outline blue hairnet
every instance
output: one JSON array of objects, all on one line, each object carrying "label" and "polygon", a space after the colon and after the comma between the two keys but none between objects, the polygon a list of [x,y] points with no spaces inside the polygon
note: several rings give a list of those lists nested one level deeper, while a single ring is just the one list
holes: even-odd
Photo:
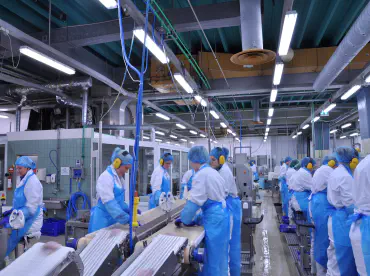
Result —
[{"label": "blue hairnet", "polygon": [[301,167],[305,167],[310,163],[312,163],[313,167],[316,163],[317,162],[313,159],[309,157],[304,157],[301,161]]},{"label": "blue hairnet", "polygon": [[293,159],[295,160],[292,160],[289,166],[290,168],[294,168],[296,165],[300,163],[298,159]]},{"label": "blue hairnet", "polygon": [[34,169],[36,168],[36,164],[35,163],[30,157],[26,156],[22,156],[18,158],[15,163],[16,166],[21,166],[27,168]]},{"label": "blue hairnet", "polygon": [[336,151],[336,158],[338,162],[345,163],[349,164],[353,158],[358,158],[358,152],[354,149],[350,147],[338,147]]},{"label": "blue hairnet", "polygon": [[218,147],[216,147],[212,149],[209,155],[212,156],[214,156],[217,160],[222,154],[225,158],[226,161],[228,159],[229,151],[227,148],[223,147],[224,148]]},{"label": "blue hairnet", "polygon": [[122,161],[121,165],[126,165],[133,164],[133,158],[128,152],[124,150],[119,147],[116,147],[112,154],[111,159],[112,164],[116,158],[118,158]]},{"label": "blue hairnet", "polygon": [[251,166],[256,163],[255,160],[251,160],[249,163]]},{"label": "blue hairnet", "polygon": [[173,161],[174,159],[170,152],[164,152],[162,156],[161,155],[161,160],[162,158],[164,162]]},{"label": "blue hairnet", "polygon": [[203,164],[208,162],[209,160],[209,155],[205,147],[201,146],[195,146],[191,148],[188,154],[188,158],[191,162]]},{"label": "blue hairnet", "polygon": [[284,164],[284,160],[281,160],[280,163],[280,165],[283,165]]},{"label": "blue hairnet", "polygon": [[327,165],[329,162],[330,161],[332,160],[336,162],[334,163],[337,163],[337,159],[336,158],[334,155],[328,155],[324,157],[322,163],[322,165]]},{"label": "blue hairnet", "polygon": [[293,160],[292,159],[289,155],[288,157],[286,157],[284,161],[285,163]]}]

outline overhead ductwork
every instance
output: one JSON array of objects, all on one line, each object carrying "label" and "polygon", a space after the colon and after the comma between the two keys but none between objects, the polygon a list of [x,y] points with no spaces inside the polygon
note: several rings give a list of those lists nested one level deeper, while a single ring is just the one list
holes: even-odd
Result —
[{"label": "overhead ductwork", "polygon": [[260,65],[275,60],[275,53],[272,51],[263,49],[262,21],[261,6],[261,0],[240,0],[240,11],[241,29],[241,33],[242,47],[243,51],[233,55],[231,58],[232,62],[239,65],[243,65],[247,67],[252,67],[256,65]]},{"label": "overhead ductwork", "polygon": [[344,38],[319,75],[316,79],[313,85],[314,90],[318,92],[324,91],[338,76],[353,59],[370,40],[370,3],[368,3],[349,31]]},{"label": "overhead ductwork", "polygon": [[261,124],[264,123],[260,121],[260,101],[258,100],[252,100],[253,114],[253,123],[256,124]]}]

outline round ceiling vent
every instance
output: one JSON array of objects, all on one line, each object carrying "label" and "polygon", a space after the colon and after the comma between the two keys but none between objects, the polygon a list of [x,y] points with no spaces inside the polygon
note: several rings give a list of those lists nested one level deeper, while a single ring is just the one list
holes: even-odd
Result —
[{"label": "round ceiling vent", "polygon": [[235,64],[240,65],[261,65],[270,62],[274,60],[276,55],[274,51],[262,49],[257,49],[253,48],[255,49],[248,49],[233,55],[230,60]]}]

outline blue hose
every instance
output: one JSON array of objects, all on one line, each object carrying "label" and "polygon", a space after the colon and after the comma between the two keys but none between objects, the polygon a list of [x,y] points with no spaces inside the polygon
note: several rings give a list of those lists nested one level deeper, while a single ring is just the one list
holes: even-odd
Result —
[{"label": "blue hose", "polygon": [[71,219],[74,215],[77,215],[77,212],[79,209],[76,204],[79,198],[82,198],[83,200],[82,209],[86,209],[87,205],[90,210],[91,207],[90,202],[88,197],[81,189],[81,183],[79,180],[78,185],[78,189],[79,191],[72,194],[69,200],[66,213],[66,219],[67,221]]},{"label": "blue hose", "polygon": [[58,152],[55,150],[51,150],[49,153],[49,158],[51,162],[56,169],[57,173],[58,172],[58,168],[53,161],[51,155],[52,152],[55,152],[58,159]]}]

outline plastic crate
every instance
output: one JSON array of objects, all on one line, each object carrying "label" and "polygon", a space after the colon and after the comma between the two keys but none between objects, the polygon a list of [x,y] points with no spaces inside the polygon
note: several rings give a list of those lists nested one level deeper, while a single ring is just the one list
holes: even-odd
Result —
[{"label": "plastic crate", "polygon": [[281,224],[279,228],[280,232],[285,233],[295,233],[296,231],[296,225],[291,225]]},{"label": "plastic crate", "polygon": [[43,221],[43,225],[41,231],[42,235],[49,236],[57,236],[61,235],[65,233],[65,227],[66,221],[62,219],[60,219],[48,218]]},{"label": "plastic crate", "polygon": [[282,216],[282,223],[285,224],[289,224],[289,217],[287,216]]}]

